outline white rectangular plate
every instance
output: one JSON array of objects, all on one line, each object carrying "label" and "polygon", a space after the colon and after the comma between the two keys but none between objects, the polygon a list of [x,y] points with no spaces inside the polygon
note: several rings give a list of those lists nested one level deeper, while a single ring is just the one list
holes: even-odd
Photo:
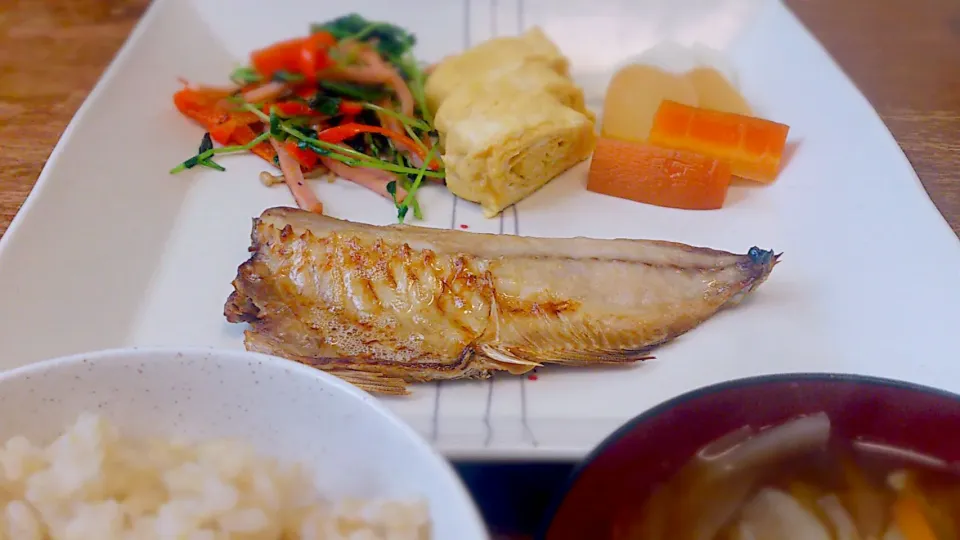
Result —
[{"label": "white rectangular plate", "polygon": [[[960,245],[926,195],[906,159],[868,103],[803,27],[779,2],[760,0],[483,0],[419,1],[361,0],[348,7],[370,18],[390,20],[417,33],[419,57],[431,61],[489,38],[539,25],[564,49],[595,107],[613,66],[666,38],[689,44],[697,41],[726,51],[741,88],[760,116],[790,125],[791,157],[777,182],[767,187],[732,187],[724,210],[708,212],[675,211],[586,193],[584,163],[495,220],[484,220],[476,207],[433,185],[422,192],[427,226],[524,235],[654,238],[743,252],[753,245],[785,252],[781,263],[753,297],[656,352],[658,359],[624,370],[541,369],[536,380],[505,376],[486,381],[415,385],[411,397],[388,400],[390,406],[453,458],[528,457],[542,459],[581,456],[624,421],[663,400],[699,386],[737,377],[778,372],[831,371],[890,376],[960,391]],[[202,130],[176,113],[170,100],[180,78],[216,85],[256,47],[306,31],[308,23],[338,16],[344,4],[291,0],[272,3],[268,14],[259,0],[157,0],[60,140],[32,195],[0,244],[0,367],[8,368],[64,354],[125,345],[183,345],[241,348],[243,327],[225,323],[222,308],[238,265],[246,258],[251,219],[269,206],[294,204],[285,188],[264,188],[256,178],[264,164],[253,156],[223,157],[226,173],[196,169],[172,177],[167,170],[194,152]],[[333,217],[388,224],[394,216],[391,204],[347,182],[314,186]]]}]

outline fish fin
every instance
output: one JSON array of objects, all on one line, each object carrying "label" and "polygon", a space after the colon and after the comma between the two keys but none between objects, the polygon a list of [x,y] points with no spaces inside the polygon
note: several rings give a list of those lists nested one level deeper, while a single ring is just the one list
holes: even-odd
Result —
[{"label": "fish fin", "polygon": [[542,365],[541,363],[531,360],[524,359],[517,356],[508,350],[486,344],[483,344],[477,347],[477,352],[485,357],[488,362],[493,364],[496,369],[507,371],[512,374],[517,375],[528,372]]},{"label": "fish fin", "polygon": [[347,369],[328,369],[321,365],[313,366],[332,374],[368,392],[389,395],[409,395],[406,382],[400,378],[387,376],[379,373]]},{"label": "fish fin", "polygon": [[[486,363],[494,369],[503,370],[515,375],[526,373],[546,363],[573,366],[608,365],[620,365],[653,358],[648,353],[657,344],[644,343],[638,344],[627,336],[612,335],[601,328],[566,322],[562,316],[551,320],[551,324],[517,331],[522,325],[514,325],[504,329],[502,322],[504,317],[499,303],[495,296],[489,326],[481,336],[479,342],[472,345],[472,350],[486,358]],[[537,317],[537,321],[542,322],[543,318]]]},{"label": "fish fin", "polygon": [[247,350],[268,354],[280,357],[322,370],[338,377],[368,392],[392,395],[405,395],[409,394],[406,381],[402,378],[389,375],[370,370],[354,369],[343,364],[341,359],[317,358],[307,357],[295,354],[283,349],[280,343],[263,335],[247,330],[245,334],[245,346]]},{"label": "fish fin", "polygon": [[545,351],[534,351],[519,347],[503,347],[484,344],[477,347],[477,351],[489,361],[495,364],[496,368],[507,371],[515,375],[526,373],[546,363],[573,366],[608,365],[622,365],[655,358],[648,354],[649,346],[639,350],[605,349],[579,350],[574,348],[556,349]]},{"label": "fish fin", "polygon": [[578,350],[556,350],[549,353],[541,353],[540,359],[545,363],[574,366],[607,365],[619,365],[628,364],[656,358],[649,353],[650,347],[644,347],[636,350],[624,349]]}]

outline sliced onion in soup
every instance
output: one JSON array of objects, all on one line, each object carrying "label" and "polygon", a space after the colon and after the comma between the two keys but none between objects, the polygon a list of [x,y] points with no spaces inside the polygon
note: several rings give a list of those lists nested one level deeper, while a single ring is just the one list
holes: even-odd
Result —
[{"label": "sliced onion in soup", "polygon": [[785,461],[824,447],[830,438],[830,421],[826,414],[820,413],[794,419],[780,425],[757,432],[747,426],[723,436],[702,448],[691,461],[678,472],[676,484],[677,503],[674,509],[672,522],[677,532],[675,537],[679,540],[711,540],[722,529],[731,522],[739,510],[757,487],[757,480],[771,468]]},{"label": "sliced onion in soup", "polygon": [[836,540],[862,540],[853,519],[836,495],[831,494],[818,500],[818,505],[830,521],[834,532]]},{"label": "sliced onion in soup", "polygon": [[695,497],[688,497],[682,511],[675,518],[675,524],[679,523],[684,533],[676,537],[685,540],[713,540],[726,525],[732,521],[744,503],[755,489],[755,477],[745,475],[740,478],[707,487],[708,491],[691,494]]},{"label": "sliced onion in soup", "polygon": [[[829,418],[824,412],[796,418],[780,425],[763,430],[724,451],[702,452],[696,458],[717,472],[723,471],[748,470],[765,466],[824,447],[829,440],[831,426]],[[723,441],[726,437],[717,440]]]},{"label": "sliced onion in soup", "polygon": [[833,540],[829,530],[816,516],[807,510],[792,496],[778,489],[763,488],[743,507],[738,527],[741,537],[755,538],[757,540]]},{"label": "sliced onion in soup", "polygon": [[713,461],[730,452],[752,436],[757,432],[750,426],[744,426],[712,441],[700,449],[696,455],[696,459],[704,461]]},{"label": "sliced onion in soup", "polygon": [[881,483],[873,481],[867,473],[847,455],[841,459],[841,465],[842,477],[846,487],[845,493],[841,494],[841,498],[853,519],[859,532],[866,538],[876,538],[881,535],[888,520],[888,511],[889,505],[892,501]]}]

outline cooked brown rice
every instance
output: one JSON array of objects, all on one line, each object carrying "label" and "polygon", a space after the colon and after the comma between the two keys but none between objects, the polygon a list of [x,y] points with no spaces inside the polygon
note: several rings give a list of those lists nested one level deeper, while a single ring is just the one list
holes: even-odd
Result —
[{"label": "cooked brown rice", "polygon": [[97,415],[83,414],[68,430],[47,447],[37,446],[23,436],[12,437],[0,451],[0,540],[56,539],[61,540],[234,540],[286,539],[417,540],[429,538],[428,506],[421,500],[324,500],[308,475],[298,466],[283,466],[274,459],[256,455],[249,446],[236,441],[214,440],[191,445],[167,440],[140,441],[122,437],[116,427]]}]

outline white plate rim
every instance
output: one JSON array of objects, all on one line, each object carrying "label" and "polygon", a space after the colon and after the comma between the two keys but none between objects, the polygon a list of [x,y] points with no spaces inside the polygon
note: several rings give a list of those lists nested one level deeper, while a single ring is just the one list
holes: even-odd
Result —
[{"label": "white plate rim", "polygon": [[[0,258],[3,258],[11,238],[16,235],[24,218],[42,196],[49,181],[50,171],[55,168],[64,149],[70,144],[77,126],[81,124],[91,108],[101,99],[104,91],[128,62],[133,46],[152,23],[160,9],[172,0],[155,0],[146,10],[65,129],[38,177],[36,184],[0,240]],[[792,12],[783,5],[780,0],[776,0],[772,5],[785,11],[792,21],[819,49],[823,60],[827,61],[840,73],[862,101],[873,111],[873,121],[885,131],[885,136],[898,152],[898,159],[910,170],[914,180],[914,189],[919,189],[919,194],[926,202],[928,209],[940,216],[939,225],[942,231],[950,234],[960,246],[960,238],[956,238],[949,224],[936,207],[902,149],[875,110],[846,73],[831,56],[823,46]],[[589,448],[517,448],[495,449],[474,448],[455,445],[445,447],[441,442],[439,449],[449,457],[457,459],[472,459],[493,460],[527,458],[542,460],[564,460],[582,457]]]}]

